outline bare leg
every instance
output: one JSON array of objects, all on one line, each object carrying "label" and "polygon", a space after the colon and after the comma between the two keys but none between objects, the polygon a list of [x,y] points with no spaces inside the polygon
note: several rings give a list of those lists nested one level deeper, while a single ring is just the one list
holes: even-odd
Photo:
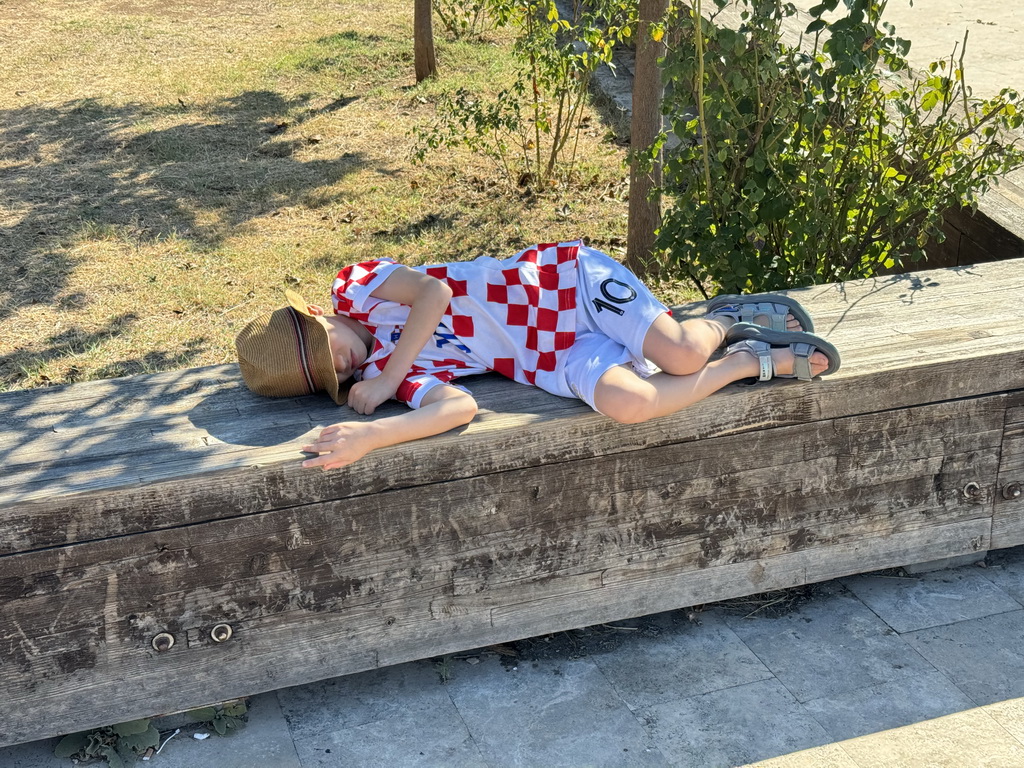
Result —
[{"label": "bare leg", "polygon": [[[595,404],[600,412],[621,423],[638,423],[676,412],[705,398],[730,383],[759,375],[759,363],[753,354],[737,353],[707,364],[697,372],[685,375],[662,373],[643,379],[624,366],[618,366],[605,372],[599,380],[595,392]],[[788,348],[776,348],[771,351],[776,371],[783,374],[793,373],[794,355]],[[816,352],[810,357],[812,375],[816,375],[828,368],[828,359],[821,352]]]},{"label": "bare leg", "polygon": [[[666,373],[679,376],[696,373],[705,366],[712,355],[724,342],[726,331],[736,322],[727,317],[689,319],[680,324],[667,315],[661,315],[652,324],[644,338],[643,355]],[[787,315],[788,330],[800,330],[799,322],[791,315]]]}]

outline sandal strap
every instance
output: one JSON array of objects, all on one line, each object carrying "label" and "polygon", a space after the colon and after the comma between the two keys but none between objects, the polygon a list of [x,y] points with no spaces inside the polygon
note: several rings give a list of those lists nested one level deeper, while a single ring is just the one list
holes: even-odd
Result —
[{"label": "sandal strap", "polygon": [[758,381],[766,381],[772,379],[774,372],[774,367],[771,355],[771,347],[768,343],[755,340],[743,340],[727,347],[725,354],[730,355],[740,353],[754,355],[758,361],[759,367]]},{"label": "sandal strap", "polygon": [[786,316],[789,312],[789,307],[772,303],[759,302],[757,303],[740,303],[739,308],[739,322],[754,323],[756,316],[768,316],[771,330],[782,331],[787,330],[786,323]]},{"label": "sandal strap", "polygon": [[[715,308],[708,313],[708,317],[726,316],[740,323],[756,324],[778,331],[787,331],[786,318],[792,309],[785,305],[767,302],[750,302],[738,301],[733,303]],[[756,317],[768,317],[768,324],[755,323]]]},{"label": "sandal strap", "polygon": [[771,354],[771,345],[765,342],[753,340],[746,340],[730,348],[733,352],[742,350],[756,355],[759,365],[759,370],[758,381],[767,381],[772,379],[774,374],[774,366]]},{"label": "sandal strap", "polygon": [[789,345],[795,356],[794,363],[794,374],[798,379],[806,381],[812,381],[812,375],[809,359],[816,349],[814,345],[804,342],[800,342]]}]

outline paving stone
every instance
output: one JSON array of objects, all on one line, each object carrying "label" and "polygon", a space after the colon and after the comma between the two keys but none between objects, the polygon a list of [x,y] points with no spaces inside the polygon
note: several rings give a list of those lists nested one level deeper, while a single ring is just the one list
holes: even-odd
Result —
[{"label": "paving stone", "polygon": [[893,577],[866,575],[841,579],[842,583],[849,589],[891,627],[901,633],[1021,609],[1020,604],[981,573],[981,568],[964,567],[956,570],[934,571],[911,577]]},{"label": "paving stone", "polygon": [[522,661],[513,667],[503,666],[496,658],[486,658],[474,666],[459,666],[447,688],[488,764],[496,768],[507,766],[665,766],[666,762],[638,721],[618,696],[593,662],[587,659]]},{"label": "paving stone", "polygon": [[661,751],[674,765],[707,767],[733,766],[783,755],[829,743],[831,739],[821,726],[809,715],[779,681],[773,679],[751,683],[688,698],[665,702],[641,709],[637,713]]},{"label": "paving stone", "polygon": [[1019,604],[1024,605],[1024,546],[989,553],[988,561],[990,565],[983,569],[978,569],[983,576],[1016,600]]},{"label": "paving stone", "polygon": [[430,661],[420,661],[281,690],[278,694],[303,766],[395,765],[410,766],[482,766],[486,764],[440,678],[438,667]]},{"label": "paving stone", "polygon": [[57,739],[47,739],[34,742],[0,748],[0,765],[4,768],[67,768],[72,765],[69,760],[56,758],[52,752],[58,741]]},{"label": "paving stone", "polygon": [[778,618],[761,617],[751,621],[735,615],[726,615],[726,622],[775,676],[802,702],[832,695],[839,695],[879,684],[918,676],[933,669],[915,650],[862,603],[836,583],[818,586],[819,596]]},{"label": "paving stone", "polygon": [[479,748],[462,722],[453,716],[450,701],[447,708],[398,708],[386,718],[346,728],[333,728],[325,722],[323,732],[315,738],[298,739],[295,744],[304,768],[316,766],[336,766],[343,768],[354,766],[399,766],[411,768],[441,766],[448,768],[486,768],[487,764],[482,757]]},{"label": "paving stone", "polygon": [[1024,696],[1024,609],[1014,612],[920,630],[901,636],[933,665],[950,679],[977,704],[982,705]]},{"label": "paving stone", "polygon": [[1024,697],[1000,702],[983,707],[984,711],[988,713],[996,722],[1021,743],[1024,744]]},{"label": "paving stone", "polygon": [[893,730],[869,735],[841,743],[842,749],[862,768],[935,768],[1007,768],[1024,765],[1024,746],[1012,737],[991,717],[983,709],[975,709]]},{"label": "paving stone", "polygon": [[[273,766],[277,768],[300,768],[300,763],[286,722],[283,716],[275,692],[251,697],[248,703],[248,721],[245,727],[226,736],[218,736],[215,731],[194,725],[183,727],[179,734],[166,743],[159,755],[150,761],[138,761],[137,767],[152,765],[156,768],[196,768],[200,766],[216,766],[220,768],[251,768],[255,766]],[[197,740],[192,735],[196,732],[210,733],[209,739]],[[164,729],[157,723],[163,734]]]},{"label": "paving stone", "polygon": [[630,636],[617,648],[609,652],[590,656],[629,707],[635,709],[671,699],[686,697],[772,677],[771,673],[725,623],[720,614],[700,614],[700,625],[685,619],[661,622],[659,635],[652,637],[637,633]]},{"label": "paving stone", "polygon": [[844,740],[899,727],[974,708],[974,702],[939,672],[928,672],[916,677],[907,678],[833,696],[827,696],[806,702],[804,707],[834,740]]},{"label": "paving stone", "polygon": [[829,744],[749,764],[742,768],[860,768],[842,748],[840,744]]},{"label": "paving stone", "polygon": [[[441,682],[436,666],[430,660],[402,664],[283,689],[277,692],[284,715],[294,736],[305,736],[308,730],[316,730],[322,726],[320,715],[328,712],[332,723],[338,727],[351,727],[384,718],[401,708],[442,706],[449,697]],[[314,718],[319,722],[308,726],[309,718]]]}]

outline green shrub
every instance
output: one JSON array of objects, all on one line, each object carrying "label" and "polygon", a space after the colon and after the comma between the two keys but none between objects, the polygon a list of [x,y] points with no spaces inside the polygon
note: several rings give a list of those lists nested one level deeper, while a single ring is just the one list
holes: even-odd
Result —
[{"label": "green shrub", "polygon": [[475,0],[471,2],[462,2],[458,0],[432,0],[432,8],[435,15],[441,22],[448,34],[455,39],[478,36],[488,27],[489,19],[485,0]]},{"label": "green shrub", "polygon": [[971,205],[996,177],[1024,164],[1022,149],[1004,139],[1007,131],[1021,127],[1022,101],[1008,88],[992,99],[974,99],[964,81],[963,54],[932,64],[924,76],[913,75],[905,57],[910,45],[880,18],[886,4],[877,0],[845,0],[845,15],[827,22],[824,14],[835,10],[840,0],[828,0],[810,10],[813,19],[800,46],[788,46],[779,40],[782,23],[797,11],[782,0],[742,0],[744,24],[735,30],[701,18],[698,9],[678,9],[676,44],[665,59],[667,94],[664,107],[682,144],[665,156],[665,192],[670,202],[657,242],[667,252],[669,271],[691,279],[705,292],[712,282],[727,292],[771,290],[787,286],[864,277],[920,259],[930,238],[941,240],[942,213],[954,206]]},{"label": "green shrub", "polygon": [[513,29],[516,35],[512,50],[519,66],[512,82],[491,97],[461,88],[440,98],[434,124],[414,131],[418,141],[413,160],[422,161],[428,151],[444,147],[464,146],[495,161],[510,182],[541,189],[562,169],[572,167],[591,76],[600,63],[610,63],[615,42],[630,36],[635,0],[607,0],[591,4],[572,19],[562,18],[553,0],[485,0],[486,12],[496,25]]}]

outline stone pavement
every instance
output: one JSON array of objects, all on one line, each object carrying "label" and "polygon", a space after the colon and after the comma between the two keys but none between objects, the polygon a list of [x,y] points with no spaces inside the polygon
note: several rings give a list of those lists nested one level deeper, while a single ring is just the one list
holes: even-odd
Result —
[{"label": "stone pavement", "polygon": [[[195,726],[184,727],[149,764],[159,768],[307,768],[324,766],[737,766],[751,763],[778,768],[830,766],[854,768],[944,766],[1024,767],[1024,547],[990,553],[985,563],[912,575],[894,571],[852,577],[777,594],[775,601],[749,599],[662,614],[465,653],[442,660],[421,661],[264,694],[251,699],[249,725],[233,736],[194,740]],[[71,763],[52,757],[53,740],[0,749],[1,768],[57,768]],[[176,724],[166,720],[160,726],[167,734]]]}]

